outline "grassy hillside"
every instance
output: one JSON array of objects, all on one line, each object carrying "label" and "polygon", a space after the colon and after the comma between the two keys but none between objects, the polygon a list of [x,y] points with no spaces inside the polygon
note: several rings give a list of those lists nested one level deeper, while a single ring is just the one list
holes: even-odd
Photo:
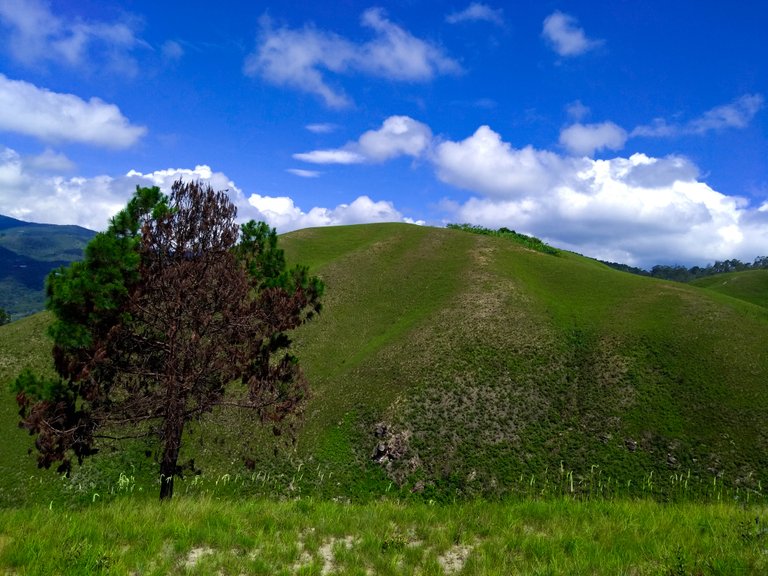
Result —
[{"label": "grassy hillside", "polygon": [[722,274],[695,280],[690,284],[701,287],[768,308],[768,270],[760,269]]},{"label": "grassy hillside", "polygon": [[[648,494],[665,499],[691,496],[759,498],[768,472],[768,433],[765,428],[768,373],[768,309],[697,288],[618,272],[594,261],[565,252],[554,255],[531,251],[508,239],[399,224],[384,224],[303,230],[281,237],[289,261],[306,263],[327,282],[324,314],[296,334],[296,348],[314,391],[294,448],[288,443],[273,456],[274,441],[245,416],[220,414],[190,426],[182,457],[191,473],[177,492],[205,492],[222,482],[241,493],[315,494],[342,498],[369,497],[388,492],[444,501],[468,495]],[[130,474],[137,486],[153,483],[152,446],[133,446],[127,453],[108,450],[65,483],[87,494],[114,489],[120,473]],[[23,358],[43,358],[45,347],[35,348],[45,317],[36,317],[0,330],[0,339],[21,340],[2,362],[15,368]],[[4,448],[3,466],[14,467],[25,446]],[[12,439],[12,408],[2,408],[2,432]]]}]

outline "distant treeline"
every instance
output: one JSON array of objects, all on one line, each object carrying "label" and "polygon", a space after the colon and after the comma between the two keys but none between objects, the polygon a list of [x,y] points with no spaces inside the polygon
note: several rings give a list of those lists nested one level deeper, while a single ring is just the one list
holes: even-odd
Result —
[{"label": "distant treeline", "polygon": [[530,249],[552,255],[556,255],[560,252],[555,248],[545,243],[538,238],[519,233],[504,227],[495,230],[472,224],[465,223],[463,224],[448,224],[447,228],[478,234],[499,237],[503,237],[511,240]]},{"label": "distant treeline", "polygon": [[768,269],[768,256],[759,256],[751,263],[745,263],[737,259],[718,261],[705,267],[694,266],[690,268],[680,265],[656,265],[647,270],[618,263],[599,260],[603,263],[615,269],[639,275],[681,282],[688,282],[700,278],[725,273],[761,269]]}]

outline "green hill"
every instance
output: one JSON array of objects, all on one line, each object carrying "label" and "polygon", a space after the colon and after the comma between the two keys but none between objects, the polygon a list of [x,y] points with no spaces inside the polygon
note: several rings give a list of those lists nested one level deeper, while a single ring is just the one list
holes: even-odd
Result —
[{"label": "green hill", "polygon": [[768,270],[760,269],[729,273],[716,275],[695,280],[690,284],[705,288],[764,307],[768,309]]},{"label": "green hill", "polygon": [[[323,314],[296,334],[296,349],[314,391],[294,448],[272,453],[272,443],[257,424],[232,413],[190,426],[182,458],[204,474],[189,476],[187,489],[202,489],[222,479],[239,478],[236,490],[359,496],[400,489],[433,498],[549,492],[556,490],[632,494],[645,491],[666,499],[681,489],[710,490],[713,485],[760,493],[768,471],[768,434],[764,425],[768,377],[768,309],[702,289],[623,273],[586,258],[565,252],[555,255],[532,251],[508,239],[400,224],[382,224],[302,230],[280,238],[289,260],[308,264],[328,285]],[[46,316],[36,316],[0,329],[0,340],[25,341],[6,345],[0,363],[4,379],[31,357],[44,364],[45,347],[39,343]],[[112,482],[122,470],[152,482],[155,470],[141,454],[152,447],[136,446],[124,453],[107,451],[70,481],[78,484]],[[3,438],[20,438],[2,454],[3,474],[33,474],[16,462],[30,443],[13,430],[13,408],[0,411]]]},{"label": "green hill", "polygon": [[42,310],[44,306],[44,279],[51,270],[81,258],[85,247],[96,232],[80,227],[30,223],[0,215],[0,306],[16,318]]}]

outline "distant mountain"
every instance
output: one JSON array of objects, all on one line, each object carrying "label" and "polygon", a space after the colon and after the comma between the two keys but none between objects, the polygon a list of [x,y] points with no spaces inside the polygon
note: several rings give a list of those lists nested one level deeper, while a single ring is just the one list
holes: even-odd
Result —
[{"label": "distant mountain", "polygon": [[0,307],[9,312],[14,319],[42,310],[44,306],[44,279],[50,271],[61,266],[82,258],[85,247],[96,233],[78,226],[31,223],[0,215]]}]

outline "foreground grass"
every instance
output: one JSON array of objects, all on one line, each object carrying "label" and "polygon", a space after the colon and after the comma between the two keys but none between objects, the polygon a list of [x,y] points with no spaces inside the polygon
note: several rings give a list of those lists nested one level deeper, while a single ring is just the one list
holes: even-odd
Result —
[{"label": "foreground grass", "polygon": [[501,503],[475,502],[443,506],[385,501],[359,505],[307,499],[280,502],[252,499],[245,501],[179,498],[166,505],[139,498],[128,497],[75,509],[39,507],[0,510],[0,569],[9,574],[421,574],[765,574],[768,570],[768,510],[764,507],[742,508],[732,504],[662,504],[646,501],[588,501],[560,500]]}]

